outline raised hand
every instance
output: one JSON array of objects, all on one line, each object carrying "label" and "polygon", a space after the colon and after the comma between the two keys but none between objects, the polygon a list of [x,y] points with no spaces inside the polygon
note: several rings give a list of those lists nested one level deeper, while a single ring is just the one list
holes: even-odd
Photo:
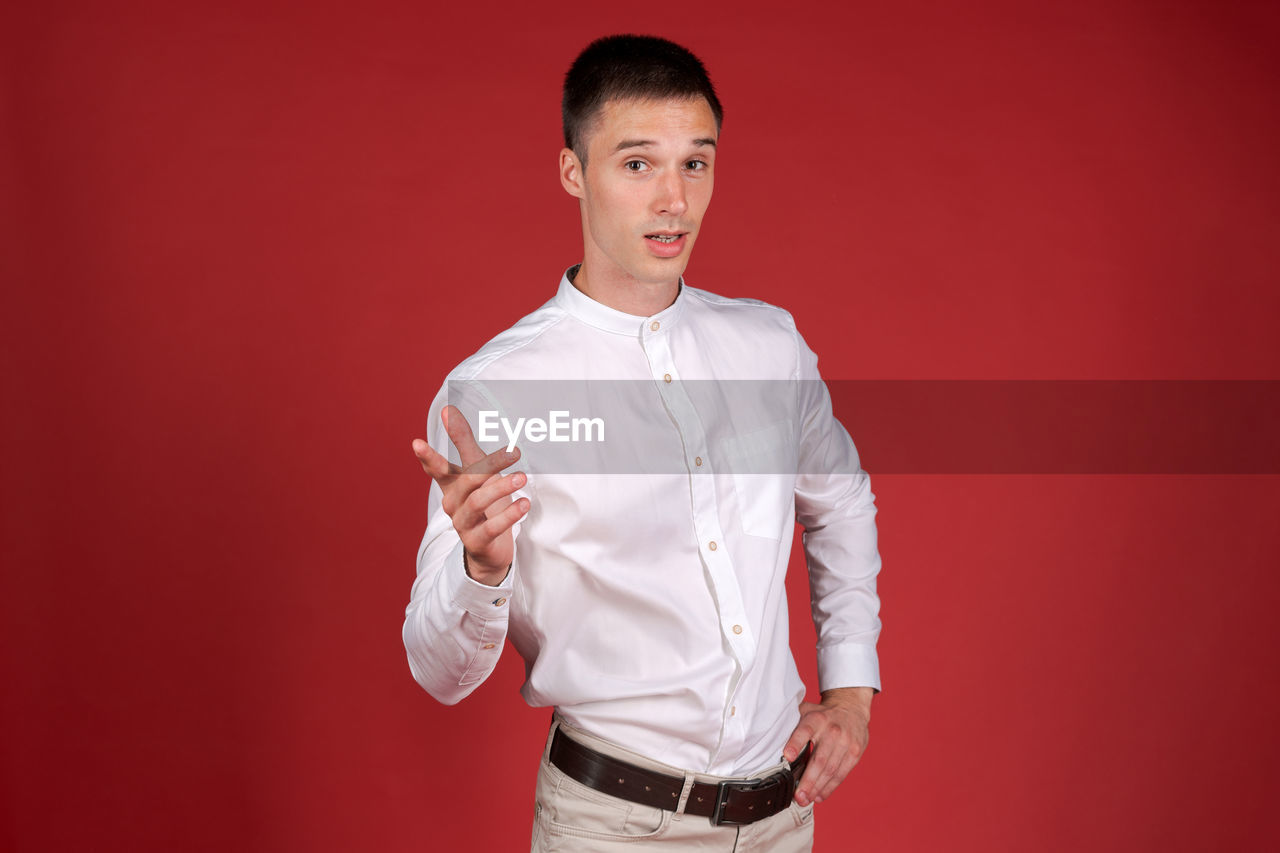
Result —
[{"label": "raised hand", "polygon": [[452,463],[419,438],[412,442],[413,451],[426,471],[440,487],[443,495],[442,507],[450,517],[464,547],[467,572],[476,581],[492,586],[500,584],[510,568],[514,555],[512,528],[530,509],[527,497],[512,501],[512,494],[525,484],[527,478],[521,471],[502,476],[500,472],[516,462],[521,454],[518,447],[509,452],[503,448],[485,456],[464,416],[454,405],[442,410],[441,417],[451,442],[458,449],[461,466]]}]

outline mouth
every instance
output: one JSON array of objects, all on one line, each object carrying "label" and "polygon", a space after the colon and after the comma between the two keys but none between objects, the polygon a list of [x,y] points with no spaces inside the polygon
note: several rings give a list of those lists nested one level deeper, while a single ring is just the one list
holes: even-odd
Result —
[{"label": "mouth", "polygon": [[655,258],[672,259],[682,256],[687,245],[686,238],[689,232],[658,231],[645,235],[648,250]]}]

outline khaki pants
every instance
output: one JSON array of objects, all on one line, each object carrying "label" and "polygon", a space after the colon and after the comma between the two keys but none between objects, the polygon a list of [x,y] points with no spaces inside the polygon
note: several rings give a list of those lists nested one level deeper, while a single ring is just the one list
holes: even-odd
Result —
[{"label": "khaki pants", "polygon": [[[726,853],[804,853],[813,849],[813,804],[802,808],[792,801],[787,809],[769,818],[741,827],[712,825],[708,818],[674,812],[634,803],[589,788],[572,779],[548,762],[551,738],[558,726],[576,741],[598,751],[645,768],[678,776],[687,775],[684,771],[645,758],[568,726],[555,716],[537,777],[536,812],[531,849],[532,853],[604,853],[658,849],[670,851],[722,851]],[[723,777],[692,774],[696,781],[720,781]],[[762,778],[782,768],[783,764],[758,774]]]}]

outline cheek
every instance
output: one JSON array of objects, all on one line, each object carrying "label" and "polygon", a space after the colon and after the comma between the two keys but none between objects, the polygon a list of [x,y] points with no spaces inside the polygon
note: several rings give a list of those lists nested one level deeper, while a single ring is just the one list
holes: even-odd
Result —
[{"label": "cheek", "polygon": [[707,180],[699,184],[695,192],[690,195],[695,200],[691,207],[695,207],[700,214],[707,209],[711,200],[713,187],[711,180]]},{"label": "cheek", "polygon": [[630,231],[625,217],[619,211],[616,200],[601,195],[596,197],[596,203],[591,212],[590,228],[593,239],[597,245],[611,252],[616,251],[628,241]]},{"label": "cheek", "polygon": [[621,239],[626,237],[634,230],[637,220],[637,206],[633,197],[627,193],[616,192],[601,197],[599,207],[600,221],[616,238]]}]

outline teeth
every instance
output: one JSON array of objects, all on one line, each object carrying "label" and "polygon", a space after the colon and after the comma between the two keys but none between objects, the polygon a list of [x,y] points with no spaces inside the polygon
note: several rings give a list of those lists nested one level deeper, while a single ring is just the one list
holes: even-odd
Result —
[{"label": "teeth", "polygon": [[661,242],[668,243],[673,242],[678,239],[678,235],[650,235],[650,238]]}]

